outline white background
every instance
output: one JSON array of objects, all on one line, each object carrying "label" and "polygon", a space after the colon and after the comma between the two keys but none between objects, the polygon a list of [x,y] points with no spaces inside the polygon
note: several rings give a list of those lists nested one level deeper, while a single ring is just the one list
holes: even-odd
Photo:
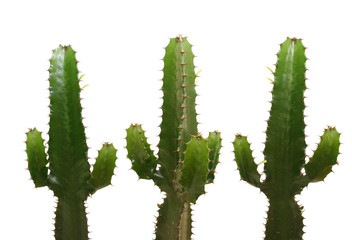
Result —
[{"label": "white background", "polygon": [[273,68],[280,43],[288,37],[302,38],[307,50],[308,88],[306,92],[307,154],[311,155],[325,127],[332,124],[341,132],[340,165],[333,168],[335,173],[329,175],[324,183],[311,184],[297,198],[304,206],[305,240],[352,240],[352,175],[351,77],[352,61],[352,10],[347,1],[286,1],[260,0],[234,1],[182,1],[141,1],[4,1],[0,3],[0,105],[1,109],[0,158],[0,239],[16,240],[20,239],[53,240],[53,231],[55,198],[47,188],[35,189],[26,168],[25,133],[29,127],[37,127],[47,139],[49,109],[47,71],[52,50],[60,44],[70,44],[77,52],[80,72],[85,74],[82,84],[89,84],[82,93],[86,131],[88,139],[90,162],[94,163],[97,151],[105,141],[112,142],[118,149],[118,160],[111,186],[99,191],[87,201],[90,236],[93,240],[104,239],[148,240],[153,238],[155,216],[162,197],[158,188],[151,181],[139,180],[126,156],[125,128],[131,123],[142,123],[155,150],[158,142],[161,96],[162,60],[169,37],[184,34],[194,46],[193,50],[197,57],[195,63],[201,71],[197,92],[199,129],[206,137],[208,132],[216,129],[222,132],[223,142],[222,153],[214,184],[205,187],[208,193],[200,198],[194,208],[194,240],[233,239],[254,240],[263,238],[267,199],[259,190],[240,180],[232,151],[232,142],[236,133],[240,132],[248,136],[258,163],[263,160],[262,152],[268,115],[271,85],[267,78],[272,76],[266,66]]}]

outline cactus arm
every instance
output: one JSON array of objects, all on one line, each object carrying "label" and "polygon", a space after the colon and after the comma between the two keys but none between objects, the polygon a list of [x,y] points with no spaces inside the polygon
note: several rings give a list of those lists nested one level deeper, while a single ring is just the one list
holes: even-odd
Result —
[{"label": "cactus arm", "polygon": [[[306,60],[305,53],[305,49],[300,39],[288,39],[282,45],[278,54],[278,60],[275,73],[275,77],[272,95],[272,105],[267,130],[267,138],[264,151],[265,158],[267,162],[264,167],[266,175],[266,184],[279,183],[286,184],[299,177],[305,160],[305,151],[306,145],[304,131],[305,126],[303,112],[305,107],[304,103],[305,77],[305,64]],[[289,186],[284,187],[289,188]]]},{"label": "cactus arm", "polygon": [[164,60],[164,73],[162,90],[164,94],[162,108],[163,114],[162,119],[159,146],[159,155],[160,173],[164,176],[166,180],[172,183],[176,178],[179,170],[175,173],[174,171],[184,159],[183,154],[186,148],[185,143],[189,141],[191,135],[197,134],[197,127],[195,107],[195,99],[196,95],[194,87],[194,83],[195,77],[193,60],[194,56],[191,50],[191,46],[186,38],[179,37],[171,39],[166,49]]},{"label": "cactus arm", "polygon": [[153,176],[156,170],[157,160],[153,152],[150,148],[150,144],[148,143],[141,125],[133,124],[127,129],[127,134],[126,138],[127,144],[127,149],[128,153],[127,157],[131,160],[132,164],[132,169],[138,174],[139,178],[146,179],[153,179]]},{"label": "cactus arm", "polygon": [[207,180],[208,168],[208,161],[209,153],[206,140],[202,137],[198,135],[193,137],[187,145],[187,148],[185,154],[185,158],[182,170],[182,175],[180,180],[180,184],[185,188],[185,194],[188,202],[195,203],[199,196],[205,193],[204,188]]},{"label": "cactus arm", "polygon": [[93,193],[99,189],[103,188],[111,184],[111,179],[114,173],[115,163],[117,158],[116,155],[117,150],[116,150],[112,144],[105,143],[100,150],[93,169],[91,177],[88,182],[93,188]]},{"label": "cactus arm", "polygon": [[28,168],[30,172],[31,177],[36,187],[40,187],[47,186],[48,169],[47,165],[48,163],[47,156],[45,152],[44,140],[41,136],[41,132],[40,132],[35,128],[30,130],[25,134],[27,135],[26,146],[26,150],[28,158]]},{"label": "cactus arm", "polygon": [[208,137],[207,139],[207,143],[209,150],[209,160],[208,167],[209,171],[207,177],[207,183],[213,183],[215,176],[215,170],[219,162],[219,158],[221,146],[221,142],[222,140],[219,132],[215,131],[214,132],[210,132]]},{"label": "cactus arm", "polygon": [[310,182],[314,182],[323,181],[328,174],[332,171],[332,166],[337,164],[337,157],[339,153],[339,148],[340,144],[339,139],[340,135],[335,128],[330,127],[325,130],[320,142],[312,157],[309,162],[305,165],[305,169],[306,175],[309,178]]},{"label": "cactus arm", "polygon": [[238,168],[240,173],[241,179],[245,180],[245,181],[254,186],[259,188],[263,187],[260,181],[260,175],[257,170],[258,165],[254,162],[254,159],[252,155],[252,150],[250,149],[250,145],[246,137],[239,134],[237,134],[235,140],[233,143],[235,151],[235,157]]}]

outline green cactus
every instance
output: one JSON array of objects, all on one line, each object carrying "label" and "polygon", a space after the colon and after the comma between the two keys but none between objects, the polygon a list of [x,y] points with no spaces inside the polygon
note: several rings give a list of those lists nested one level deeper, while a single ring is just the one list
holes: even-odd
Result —
[{"label": "green cactus", "polygon": [[166,48],[163,73],[164,73],[162,90],[164,94],[162,108],[163,114],[162,118],[158,158],[154,154],[148,143],[141,125],[133,124],[127,129],[127,143],[128,157],[132,163],[132,169],[143,179],[152,179],[161,190],[166,193],[166,197],[160,207],[155,232],[157,240],[174,240],[178,239],[185,240],[191,239],[192,232],[191,203],[195,203],[199,196],[205,193],[204,188],[205,184],[214,180],[214,172],[218,161],[221,144],[220,132],[211,132],[207,140],[202,137],[197,131],[195,104],[196,93],[195,88],[194,56],[187,38],[179,36],[172,39]]},{"label": "green cactus", "polygon": [[[234,142],[235,156],[241,178],[265,193],[269,200],[269,207],[266,226],[265,239],[270,240],[298,240],[303,238],[303,227],[302,206],[299,206],[295,200],[295,195],[299,194],[310,182],[322,181],[331,171],[332,166],[336,164],[340,144],[339,139],[340,135],[335,128],[331,127],[325,130],[320,143],[308,163],[305,163],[305,150],[306,146],[304,130],[305,126],[303,113],[305,108],[304,101],[306,63],[305,49],[300,39],[288,38],[280,47],[274,77],[272,95],[272,105],[268,122],[267,135],[264,152],[265,160],[264,171],[267,179],[261,181],[261,177],[257,170],[257,165],[254,161],[250,147],[246,137],[237,134]],[[305,174],[301,171],[304,167]]]},{"label": "green cactus", "polygon": [[99,153],[92,174],[90,171],[90,165],[87,158],[87,153],[88,149],[81,114],[80,94],[81,90],[78,77],[77,62],[73,49],[69,46],[59,46],[53,53],[50,63],[49,73],[50,91],[50,112],[49,133],[48,150],[46,155],[44,141],[40,132],[35,129],[30,129],[27,133],[26,150],[28,157],[28,168],[34,183],[36,187],[48,186],[54,193],[58,199],[56,212],[55,233],[56,240],[88,240],[88,230],[86,213],[84,204],[88,196],[97,190],[110,184],[111,179],[115,167],[116,155],[116,150],[112,144],[105,143]]}]

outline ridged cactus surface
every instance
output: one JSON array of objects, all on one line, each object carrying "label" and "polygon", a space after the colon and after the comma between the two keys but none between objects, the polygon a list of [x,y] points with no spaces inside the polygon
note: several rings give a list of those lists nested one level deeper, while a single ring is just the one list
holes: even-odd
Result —
[{"label": "ridged cactus surface", "polygon": [[27,134],[26,149],[28,157],[28,166],[31,176],[36,187],[48,186],[54,193],[58,199],[55,222],[55,238],[58,240],[88,240],[88,235],[87,220],[84,203],[88,196],[97,190],[110,184],[111,179],[115,167],[116,155],[116,150],[112,144],[105,143],[99,153],[92,173],[91,173],[87,155],[88,148],[81,114],[82,108],[80,102],[80,94],[81,90],[78,77],[77,62],[73,49],[69,46],[60,46],[54,50],[50,63],[49,76],[50,88],[50,111],[49,134],[48,149],[46,153],[43,139],[40,132],[34,128],[29,130]]},{"label": "ridged cactus surface", "polygon": [[127,129],[127,143],[128,157],[132,163],[132,169],[143,179],[152,179],[161,190],[166,193],[166,197],[160,207],[156,225],[156,240],[190,240],[192,233],[191,203],[195,203],[199,196],[205,193],[204,188],[205,184],[214,180],[214,172],[218,161],[221,144],[220,132],[211,132],[206,140],[198,133],[197,126],[195,103],[196,94],[195,87],[194,56],[192,52],[191,45],[186,38],[179,36],[170,40],[164,57],[163,82],[162,90],[163,94],[162,116],[158,158],[150,148],[141,125],[133,124]]},{"label": "ridged cactus surface", "polygon": [[241,135],[237,135],[234,142],[235,156],[241,178],[265,193],[269,200],[269,207],[266,226],[265,240],[301,240],[303,235],[303,226],[302,208],[295,200],[295,195],[299,194],[310,182],[322,181],[331,172],[332,166],[336,164],[340,144],[339,139],[340,135],[334,127],[328,127],[325,131],[317,148],[307,164],[305,161],[306,153],[304,113],[305,106],[304,101],[306,63],[305,48],[300,39],[288,39],[281,45],[275,70],[272,94],[272,104],[266,134],[267,134],[264,152],[265,163],[264,170],[266,178],[262,181],[252,154],[247,138]]}]

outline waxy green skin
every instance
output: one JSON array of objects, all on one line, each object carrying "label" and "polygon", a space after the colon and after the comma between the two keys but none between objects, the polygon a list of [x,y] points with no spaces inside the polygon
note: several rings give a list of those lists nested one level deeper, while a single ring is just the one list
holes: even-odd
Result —
[{"label": "waxy green skin", "polygon": [[58,198],[55,222],[55,238],[58,240],[88,240],[88,231],[87,220],[84,203],[88,196],[97,190],[110,184],[111,179],[115,167],[116,155],[116,150],[112,144],[105,143],[99,152],[92,174],[91,172],[87,154],[88,148],[81,114],[82,108],[80,102],[80,94],[81,90],[78,77],[77,62],[73,49],[69,46],[60,46],[54,50],[50,62],[49,75],[50,88],[50,110],[49,137],[47,155],[45,151],[44,141],[40,132],[36,129],[30,129],[27,133],[26,150],[28,158],[28,167],[33,181],[36,187],[48,186],[53,191],[55,196]]},{"label": "waxy green skin", "polygon": [[[261,181],[247,138],[241,135],[237,135],[234,142],[235,156],[241,178],[265,193],[269,200],[269,207],[266,226],[265,240],[301,240],[303,235],[303,226],[302,208],[295,200],[295,195],[300,193],[310,182],[322,181],[331,171],[332,166],[337,164],[337,157],[339,153],[339,139],[340,135],[335,128],[329,127],[325,130],[320,142],[309,162],[305,163],[305,153],[306,145],[304,131],[305,127],[304,118],[304,92],[306,88],[305,81],[306,63],[305,49],[300,39],[288,39],[281,45],[274,77],[272,96],[272,105],[266,133],[267,134],[264,152],[265,163],[264,168],[266,179]],[[306,172],[302,175],[302,167]]]},{"label": "waxy green skin", "polygon": [[152,179],[161,190],[166,193],[166,197],[160,207],[155,230],[156,240],[190,240],[192,234],[191,203],[195,203],[199,196],[205,193],[204,188],[205,184],[214,180],[214,172],[218,161],[221,144],[220,132],[210,132],[208,139],[204,139],[197,131],[195,104],[196,93],[195,88],[195,75],[193,60],[194,56],[187,38],[179,36],[170,40],[165,52],[163,73],[164,73],[162,90],[164,94],[162,109],[163,113],[162,117],[158,157],[155,156],[148,143],[141,125],[133,124],[127,129],[127,143],[128,157],[132,163],[132,169],[143,179]]}]

